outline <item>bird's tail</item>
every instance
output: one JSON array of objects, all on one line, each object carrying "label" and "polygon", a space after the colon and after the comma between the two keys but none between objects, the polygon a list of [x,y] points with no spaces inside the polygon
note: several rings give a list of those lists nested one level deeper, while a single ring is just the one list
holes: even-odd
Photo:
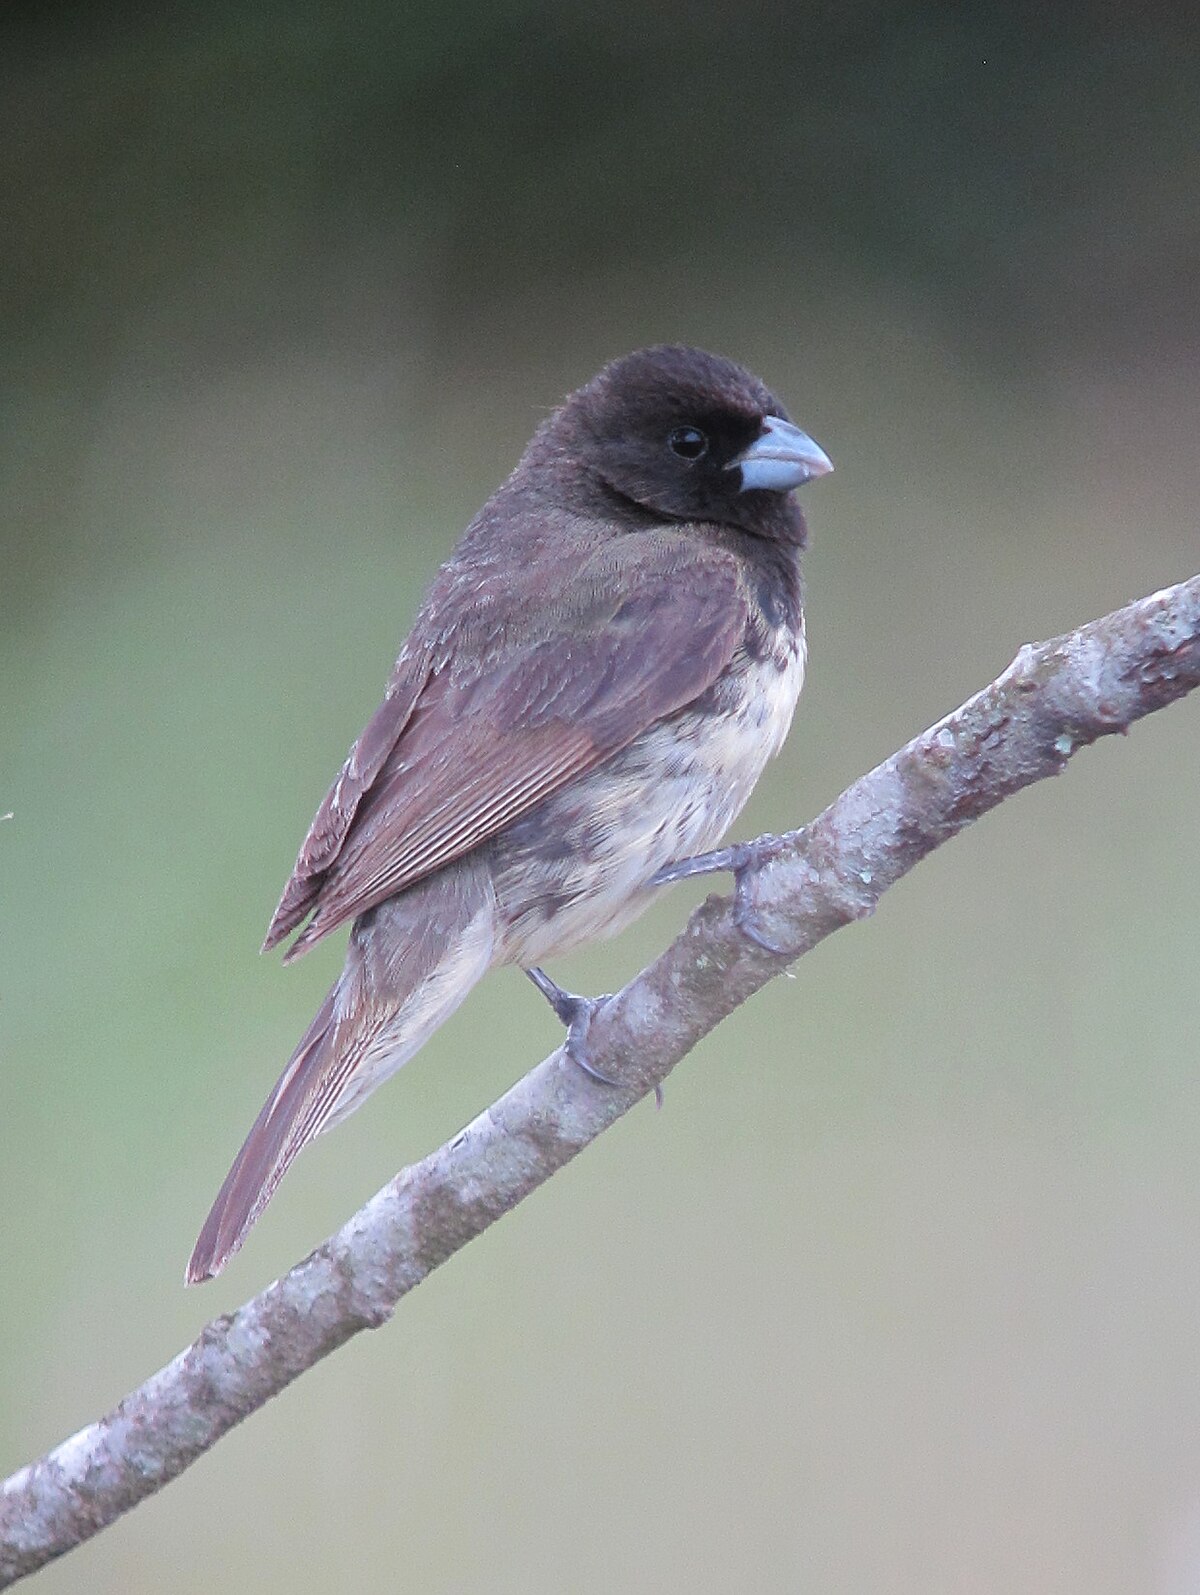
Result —
[{"label": "bird's tail", "polygon": [[219,1274],[264,1209],[297,1153],[320,1133],[348,1116],[383,1080],[404,1064],[459,1004],[488,967],[493,954],[494,908],[490,879],[482,867],[464,859],[358,919],[351,935],[345,969],[326,997],[250,1131],[206,1219],[185,1273],[190,1284]]}]

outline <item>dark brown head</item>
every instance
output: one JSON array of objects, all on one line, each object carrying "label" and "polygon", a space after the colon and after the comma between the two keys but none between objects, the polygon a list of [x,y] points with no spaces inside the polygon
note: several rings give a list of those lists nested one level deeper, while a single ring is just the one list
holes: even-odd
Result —
[{"label": "dark brown head", "polygon": [[730,360],[688,347],[663,345],[642,349],[612,362],[568,398],[541,430],[526,459],[530,468],[553,461],[560,473],[569,460],[579,487],[589,484],[658,518],[714,522],[780,541],[803,544],[805,523],[791,490],[833,469],[825,453],[789,420],[781,404],[756,377]]}]

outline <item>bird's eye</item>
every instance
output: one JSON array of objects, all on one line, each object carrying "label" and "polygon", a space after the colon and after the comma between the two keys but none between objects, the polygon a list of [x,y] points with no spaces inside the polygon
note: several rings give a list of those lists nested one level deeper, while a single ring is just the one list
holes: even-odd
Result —
[{"label": "bird's eye", "polygon": [[695,461],[707,453],[709,445],[708,439],[703,432],[693,426],[684,426],[674,429],[669,435],[667,441],[669,448],[678,456],[689,461]]}]

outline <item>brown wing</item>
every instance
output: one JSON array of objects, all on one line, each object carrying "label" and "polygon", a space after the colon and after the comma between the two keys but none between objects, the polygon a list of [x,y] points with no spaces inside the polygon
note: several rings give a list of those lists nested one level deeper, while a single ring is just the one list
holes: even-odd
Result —
[{"label": "brown wing", "polygon": [[628,744],[648,726],[697,698],[728,665],[745,632],[747,609],[734,559],[720,550],[674,533],[623,537],[617,558],[610,544],[570,572],[554,569],[549,592],[536,606],[540,641],[522,641],[534,629],[530,593],[547,591],[542,583],[510,581],[506,595],[491,588],[483,612],[464,610],[435,650],[409,644],[416,667],[371,721],[318,814],[267,936],[268,948],[283,938],[312,908],[314,916],[287,954],[290,960],[329,932],[475,847],[564,784]]},{"label": "brown wing", "polygon": [[428,649],[412,651],[407,644],[393,669],[386,696],[351,749],[336,780],[319,807],[267,931],[262,949],[263,953],[275,947],[306,918],[318,898],[326,872],[344,842],[364,793],[370,788],[403,731],[427,677],[430,661]]}]

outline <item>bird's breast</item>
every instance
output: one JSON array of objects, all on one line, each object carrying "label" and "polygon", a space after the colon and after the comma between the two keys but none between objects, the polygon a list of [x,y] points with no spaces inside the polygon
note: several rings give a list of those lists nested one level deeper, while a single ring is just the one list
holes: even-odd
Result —
[{"label": "bird's breast", "polygon": [[528,965],[595,938],[615,934],[647,907],[654,894],[646,883],[664,865],[715,846],[743,808],[765,766],[784,744],[804,678],[806,656],[803,629],[780,628],[766,649],[740,653],[701,699],[650,728],[595,770],[554,794],[493,841],[493,875],[508,959]]},{"label": "bird's breast", "polygon": [[696,761],[708,768],[718,782],[741,794],[740,811],[768,761],[778,753],[788,733],[804,679],[806,660],[805,638],[802,624],[797,632],[780,628],[761,657],[736,659],[704,698],[676,717],[686,738],[694,740]]}]

